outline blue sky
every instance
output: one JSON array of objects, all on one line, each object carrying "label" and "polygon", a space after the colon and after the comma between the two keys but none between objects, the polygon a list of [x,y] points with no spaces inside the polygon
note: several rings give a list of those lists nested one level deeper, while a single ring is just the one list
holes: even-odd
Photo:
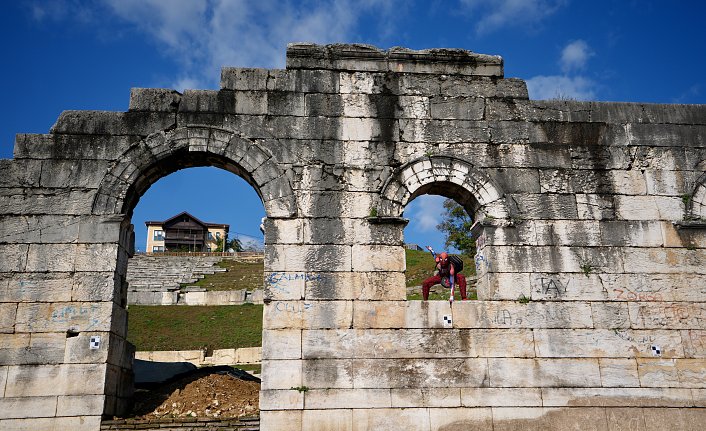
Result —
[{"label": "blue sky", "polygon": [[[3,42],[0,48],[3,102],[0,106],[0,158],[11,158],[15,133],[46,133],[63,109],[127,110],[130,87],[218,88],[220,66],[284,68],[286,43],[293,41],[367,43],[384,48],[403,46],[415,49],[450,46],[505,57],[505,76],[526,79],[533,100],[560,96],[586,100],[662,103],[706,103],[706,25],[706,1],[457,0],[407,1],[395,0],[259,1],[133,0],[84,0],[24,1],[1,2],[0,27]],[[264,212],[255,192],[238,177],[212,168],[181,171],[157,182],[140,201],[133,217],[139,249],[144,249],[144,220],[164,219],[186,209],[205,221],[228,223],[244,239],[262,240],[258,227]],[[441,210],[440,200],[418,198],[408,206],[405,215],[412,220],[405,232],[407,241],[442,248],[443,240],[435,229]],[[223,185],[208,196],[198,185],[208,181]],[[175,194],[187,204],[174,206]]]}]

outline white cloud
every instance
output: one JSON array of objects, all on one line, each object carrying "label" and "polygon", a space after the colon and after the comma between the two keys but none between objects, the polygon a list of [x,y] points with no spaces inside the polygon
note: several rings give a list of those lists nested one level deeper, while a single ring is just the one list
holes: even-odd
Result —
[{"label": "white cloud", "polygon": [[181,0],[166,1],[158,0],[103,0],[111,12],[129,22],[167,48],[167,53],[178,59],[182,69],[173,85],[180,88],[187,84],[203,88],[211,88],[217,86],[220,68],[224,66],[253,67],[284,67],[286,43],[291,42],[304,42],[327,43],[348,41],[362,14],[372,11],[387,16],[393,15],[395,2],[380,0],[335,0],[313,1],[271,0],[247,1],[243,0],[215,0],[203,1]]},{"label": "white cloud", "polygon": [[555,12],[566,4],[566,0],[461,0],[461,5],[467,12],[478,15],[475,28],[478,34],[489,33],[504,27],[522,25],[534,25]]},{"label": "white cloud", "polygon": [[443,204],[445,197],[436,195],[422,195],[413,200],[407,207],[406,212],[408,212],[414,229],[420,232],[432,232],[437,230],[436,226],[441,222],[444,211]]},{"label": "white cloud", "polygon": [[576,40],[566,45],[562,51],[560,61],[561,68],[564,73],[583,69],[584,68],[589,57],[593,56],[594,54],[585,41],[581,40]]},{"label": "white cloud", "polygon": [[572,77],[560,75],[554,75],[552,76],[536,76],[531,78],[526,81],[530,98],[538,100],[554,99],[596,100],[595,88],[596,84],[591,80],[582,76],[576,76]]}]

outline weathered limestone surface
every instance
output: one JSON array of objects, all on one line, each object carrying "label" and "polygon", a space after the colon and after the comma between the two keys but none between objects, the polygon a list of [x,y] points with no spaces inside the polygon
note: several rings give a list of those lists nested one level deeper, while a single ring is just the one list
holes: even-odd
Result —
[{"label": "weathered limestone surface", "polygon": [[[127,262],[133,248],[129,213],[152,183],[176,170],[196,166],[218,166],[246,179],[261,196],[266,211],[265,242],[262,422],[263,430],[466,429],[703,429],[706,413],[706,106],[529,100],[524,81],[504,77],[502,58],[457,50],[380,50],[369,45],[290,45],[286,70],[223,68],[220,90],[131,89],[128,112],[64,111],[48,134],[17,134],[13,160],[0,160],[0,429],[98,429],[101,415],[121,414],[131,394],[132,347],[126,342]],[[405,205],[421,194],[441,194],[456,200],[475,218],[478,302],[406,301],[403,227]]]}]

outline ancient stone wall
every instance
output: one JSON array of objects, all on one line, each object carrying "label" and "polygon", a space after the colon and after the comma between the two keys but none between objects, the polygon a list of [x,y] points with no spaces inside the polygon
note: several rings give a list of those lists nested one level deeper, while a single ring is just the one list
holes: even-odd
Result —
[{"label": "ancient stone wall", "polygon": [[[706,417],[706,106],[696,106],[528,100],[524,81],[504,78],[502,58],[455,50],[414,51],[351,45],[320,46],[300,44],[288,47],[287,70],[223,68],[220,91],[132,89],[129,112],[64,111],[48,135],[18,135],[13,160],[0,160],[0,428],[56,428],[97,430],[102,415],[120,414],[130,396],[130,349],[126,346],[125,275],[131,239],[130,215],[139,198],[155,180],[186,166],[217,166],[241,176],[261,195],[265,209],[265,289],[261,421],[263,430],[394,429],[627,429],[698,429]],[[405,300],[403,210],[414,197],[430,193],[454,198],[476,218],[479,301],[458,302]]]}]

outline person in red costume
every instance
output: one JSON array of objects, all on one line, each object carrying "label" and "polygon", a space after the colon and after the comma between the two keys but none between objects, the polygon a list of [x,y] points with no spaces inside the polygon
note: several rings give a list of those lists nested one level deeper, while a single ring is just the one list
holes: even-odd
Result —
[{"label": "person in red costume", "polygon": [[460,291],[462,300],[467,300],[466,288],[467,286],[465,276],[458,271],[446,252],[443,252],[437,255],[429,245],[427,248],[435,259],[437,272],[434,276],[425,279],[422,285],[422,292],[424,301],[428,300],[430,288],[436,284],[441,284],[442,286],[451,288],[451,292],[449,301],[453,303],[454,285],[457,284]]}]

